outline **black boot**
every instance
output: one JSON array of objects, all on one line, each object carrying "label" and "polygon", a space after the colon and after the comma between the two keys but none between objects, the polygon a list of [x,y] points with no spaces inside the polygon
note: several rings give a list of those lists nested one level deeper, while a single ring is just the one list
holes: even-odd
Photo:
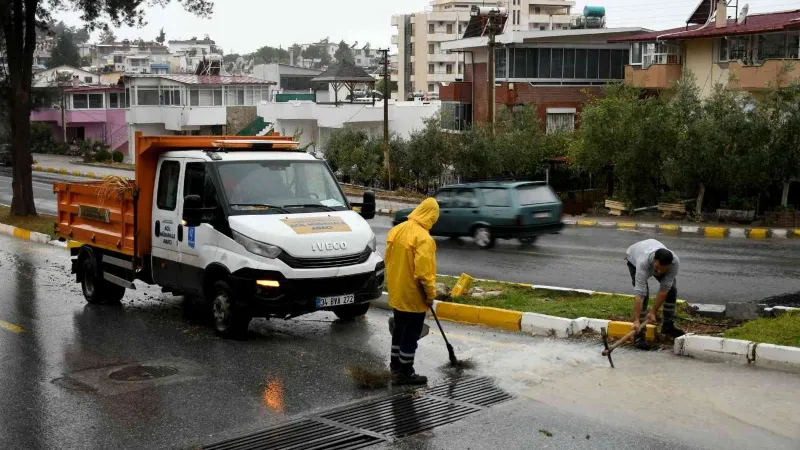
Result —
[{"label": "black boot", "polygon": [[684,335],[686,333],[682,329],[675,327],[674,322],[663,322],[661,329],[661,334],[669,336],[673,338],[676,338]]},{"label": "black boot", "polygon": [[423,385],[427,384],[427,377],[413,373],[409,375],[399,372],[393,375],[393,384],[396,386],[409,385],[416,386]]}]

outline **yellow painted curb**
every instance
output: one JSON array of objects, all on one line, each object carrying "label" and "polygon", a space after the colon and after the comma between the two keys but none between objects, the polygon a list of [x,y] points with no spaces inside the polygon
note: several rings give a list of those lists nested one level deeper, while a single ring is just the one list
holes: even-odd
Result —
[{"label": "yellow painted curb", "polygon": [[56,170],[52,168],[48,168],[47,167],[46,172],[50,173],[54,173],[55,171]]},{"label": "yellow painted curb", "polygon": [[63,174],[64,175],[68,174],[68,171],[65,169],[59,169],[58,172],[59,174]]},{"label": "yellow painted curb", "polygon": [[618,228],[636,228],[637,226],[637,224],[636,223],[628,222],[618,222],[617,225]]},{"label": "yellow painted curb", "polygon": [[71,240],[67,241],[67,249],[78,248],[82,246],[83,245],[82,243],[77,241],[76,241]]},{"label": "yellow painted curb", "polygon": [[25,240],[30,240],[31,231],[20,228],[15,227],[13,231],[13,236]]},{"label": "yellow painted curb", "polygon": [[[608,325],[608,337],[620,338],[627,334],[631,329],[633,323],[627,322],[610,321]],[[656,327],[653,325],[647,325],[647,329],[645,337],[648,342],[653,342],[655,339],[655,333]]]},{"label": "yellow painted curb", "polygon": [[766,229],[751,229],[748,235],[749,240],[750,239],[763,239],[767,238],[768,230]]},{"label": "yellow painted curb", "polygon": [[795,230],[790,230],[790,237],[796,237],[800,238],[800,229],[793,229]]},{"label": "yellow painted curb", "polygon": [[73,171],[72,174],[74,176],[78,176],[78,177],[82,176],[82,172],[75,170],[77,171]]},{"label": "yellow painted curb", "polygon": [[34,167],[34,170],[37,171],[43,171],[43,167],[38,165]]},{"label": "yellow painted curb", "polygon": [[0,328],[3,328],[9,331],[16,333],[22,333],[24,330],[20,327],[11,323],[0,320]]},{"label": "yellow painted curb", "polygon": [[660,230],[669,231],[678,231],[680,230],[680,226],[678,225],[658,225],[658,227]]},{"label": "yellow painted curb", "polygon": [[89,172],[85,174],[86,177],[91,178],[95,178],[95,174],[93,172]]},{"label": "yellow painted curb", "polygon": [[520,331],[520,325],[523,312],[511,311],[497,308],[483,307],[446,302],[439,302],[436,307],[437,317],[452,321],[476,324],[513,331]]},{"label": "yellow painted curb", "polygon": [[597,221],[590,221],[584,220],[580,220],[576,223],[580,226],[587,226],[592,227],[597,225]]},{"label": "yellow painted curb", "polygon": [[704,227],[704,236],[710,238],[725,238],[726,229],[721,227]]}]

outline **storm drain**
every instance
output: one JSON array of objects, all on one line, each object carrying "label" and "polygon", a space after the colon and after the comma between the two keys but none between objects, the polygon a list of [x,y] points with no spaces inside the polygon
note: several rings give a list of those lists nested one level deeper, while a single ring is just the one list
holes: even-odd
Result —
[{"label": "storm drain", "polygon": [[147,381],[166,377],[177,374],[178,370],[172,367],[165,366],[132,365],[111,373],[108,378],[117,381]]},{"label": "storm drain", "polygon": [[388,442],[455,422],[489,407],[514,398],[509,394],[496,387],[489,377],[459,379],[446,384],[419,391],[411,391],[391,396],[367,401],[332,410],[297,421],[209,445],[203,448],[217,450],[238,449],[306,449],[321,450],[358,449],[382,442]]}]

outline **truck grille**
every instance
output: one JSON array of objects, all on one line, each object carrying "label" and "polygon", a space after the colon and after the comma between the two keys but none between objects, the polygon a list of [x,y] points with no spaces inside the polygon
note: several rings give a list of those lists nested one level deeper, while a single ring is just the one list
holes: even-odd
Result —
[{"label": "truck grille", "polygon": [[278,258],[290,267],[298,269],[315,269],[322,268],[343,267],[361,264],[365,263],[369,258],[372,252],[371,248],[366,248],[363,252],[353,255],[323,258],[300,258],[289,255],[283,252]]}]

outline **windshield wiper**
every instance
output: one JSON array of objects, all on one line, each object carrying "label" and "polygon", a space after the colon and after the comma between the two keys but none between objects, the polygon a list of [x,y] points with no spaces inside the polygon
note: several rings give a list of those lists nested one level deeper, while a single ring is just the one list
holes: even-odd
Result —
[{"label": "windshield wiper", "polygon": [[268,210],[274,210],[280,213],[290,213],[282,207],[274,205],[269,204],[249,203],[235,203],[228,206],[234,207],[238,206],[249,207],[258,207],[265,208]]},{"label": "windshield wiper", "polygon": [[283,208],[320,208],[324,210],[325,211],[334,211],[336,210],[332,208],[325,205],[319,204],[296,204],[294,205],[284,205]]}]

